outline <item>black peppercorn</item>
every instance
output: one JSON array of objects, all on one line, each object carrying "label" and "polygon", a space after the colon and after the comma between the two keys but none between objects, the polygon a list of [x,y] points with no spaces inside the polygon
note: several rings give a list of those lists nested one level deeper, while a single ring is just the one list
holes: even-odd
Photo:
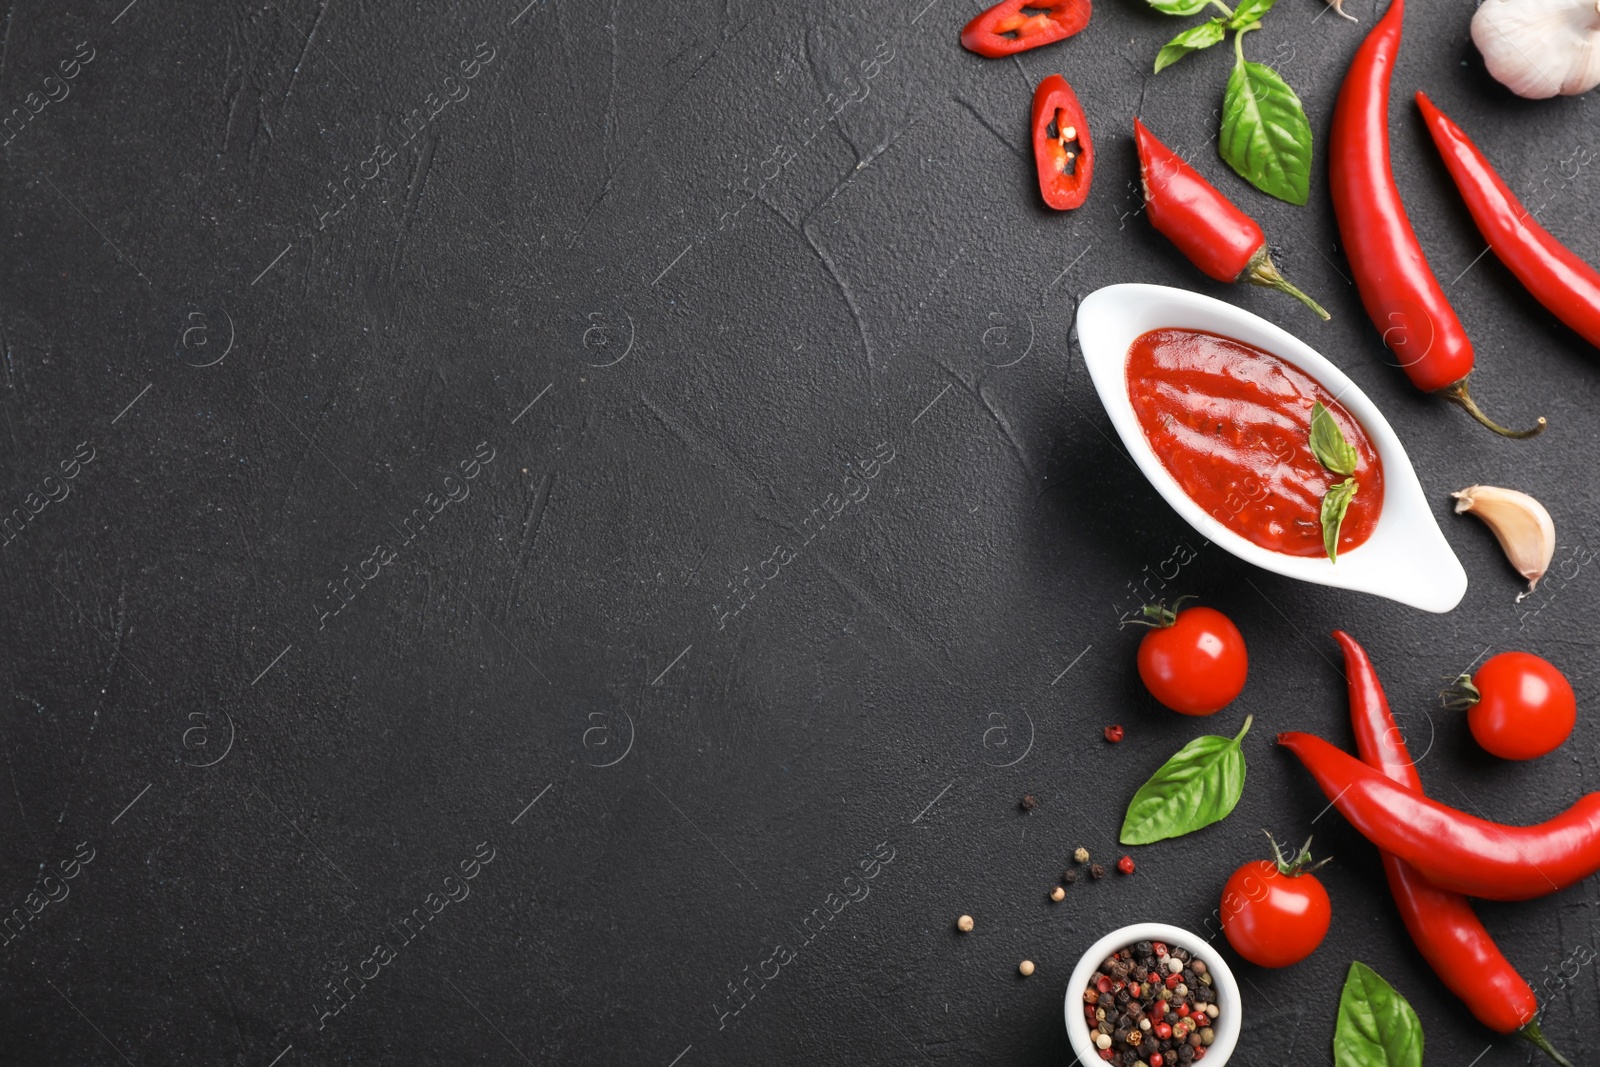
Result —
[{"label": "black peppercorn", "polygon": [[1061,877],[1062,882],[1070,885],[1076,882],[1079,877],[1079,872],[1075,869],[1066,869],[1063,873]]},{"label": "black peppercorn", "polygon": [[1106,873],[1105,868],[1100,864],[1097,863],[1090,866],[1090,873],[1092,878],[1097,880],[1103,878]]},{"label": "black peppercorn", "polygon": [[1178,1059],[1181,1064],[1188,1064],[1192,1062],[1194,1057],[1193,1049],[1190,1045],[1186,1044],[1179,1048],[1178,1053]]},{"label": "black peppercorn", "polygon": [[1153,956],[1154,950],[1152,942],[1148,941],[1139,941],[1134,947],[1134,952],[1136,956],[1141,958]]},{"label": "black peppercorn", "polygon": [[1019,802],[1020,808],[1024,811],[1031,811],[1035,809],[1037,805],[1036,799],[1031,793],[1023,795]]}]

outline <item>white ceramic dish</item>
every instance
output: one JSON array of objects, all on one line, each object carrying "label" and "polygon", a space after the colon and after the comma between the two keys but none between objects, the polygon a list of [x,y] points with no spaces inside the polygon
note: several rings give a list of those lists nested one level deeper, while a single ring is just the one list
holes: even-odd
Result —
[{"label": "white ceramic dish", "polygon": [[1242,1027],[1240,990],[1237,981],[1222,956],[1203,939],[1185,930],[1168,924],[1146,922],[1133,924],[1110,932],[1089,948],[1072,973],[1065,996],[1065,1022],[1070,1043],[1081,1067],[1092,1067],[1103,1062],[1092,1042],[1089,1028],[1083,1014],[1082,993],[1098,966],[1110,953],[1143,940],[1159,941],[1188,950],[1195,957],[1204,961],[1213,977],[1212,991],[1220,1014],[1212,1025],[1215,1037],[1202,1062],[1206,1067],[1224,1067],[1236,1047]]},{"label": "white ceramic dish", "polygon": [[[1375,594],[1430,612],[1443,613],[1455,608],[1466,592],[1467,576],[1438,526],[1404,448],[1381,412],[1337,366],[1282,328],[1230,304],[1186,290],[1146,284],[1119,284],[1097,290],[1082,301],[1075,320],[1080,346],[1099,397],[1130,456],[1170,505],[1210,542],[1263,569],[1305,581]],[[1131,343],[1144,332],[1165,327],[1205,330],[1257,346],[1303,370],[1327,388],[1364,427],[1384,466],[1385,496],[1377,527],[1365,544],[1340,553],[1336,564],[1322,558],[1288,556],[1261,548],[1226,527],[1193,501],[1155,456],[1134,413],[1126,385],[1126,360]]]}]

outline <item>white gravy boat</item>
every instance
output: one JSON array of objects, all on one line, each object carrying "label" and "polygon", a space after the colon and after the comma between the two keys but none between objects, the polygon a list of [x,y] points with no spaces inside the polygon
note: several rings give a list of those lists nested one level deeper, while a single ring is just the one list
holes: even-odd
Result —
[{"label": "white gravy boat", "polygon": [[[1442,534],[1404,448],[1382,413],[1338,367],[1281,327],[1230,304],[1186,290],[1149,284],[1117,284],[1097,290],[1080,303],[1075,326],[1085,361],[1104,408],[1130,456],[1164,499],[1208,541],[1263,569],[1305,581],[1379,595],[1432,613],[1448,612],[1462,600],[1468,585],[1466,573]],[[1383,465],[1386,493],[1376,528],[1363,545],[1340,552],[1336,564],[1323,557],[1296,557],[1264,549],[1226,527],[1195,502],[1167,471],[1149,445],[1127,394],[1126,365],[1130,345],[1143,333],[1160,328],[1183,328],[1207,331],[1256,346],[1301,369],[1333,394],[1365,429]]]}]

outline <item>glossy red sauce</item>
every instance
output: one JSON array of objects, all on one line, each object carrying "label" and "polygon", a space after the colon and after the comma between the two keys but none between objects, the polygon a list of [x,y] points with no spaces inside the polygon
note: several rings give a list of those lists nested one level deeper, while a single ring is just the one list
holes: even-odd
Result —
[{"label": "glossy red sauce", "polygon": [[1187,494],[1225,526],[1262,548],[1294,556],[1325,556],[1319,508],[1325,491],[1344,478],[1325,469],[1311,451],[1309,433],[1313,403],[1320,400],[1359,455],[1354,476],[1359,487],[1340,528],[1339,554],[1365,543],[1377,524],[1384,493],[1382,465],[1364,429],[1325,388],[1300,369],[1254,346],[1211,333],[1171,327],[1148,332],[1133,341],[1127,363],[1128,390],[1136,416],[1156,456]]}]

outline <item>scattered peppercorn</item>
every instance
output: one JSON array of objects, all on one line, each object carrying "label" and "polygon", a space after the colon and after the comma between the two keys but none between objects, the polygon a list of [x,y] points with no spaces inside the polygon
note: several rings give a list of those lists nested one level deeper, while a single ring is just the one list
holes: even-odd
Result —
[{"label": "scattered peppercorn", "polygon": [[1055,886],[1050,893],[1050,899],[1056,902],[1063,900],[1065,896],[1065,890],[1060,886]]},{"label": "scattered peppercorn", "polygon": [[1033,962],[1025,959],[1019,965],[1018,969],[1021,976],[1026,977],[1031,976],[1035,970],[1035,966]]},{"label": "scattered peppercorn", "polygon": [[957,921],[957,929],[964,933],[972,932],[974,928],[975,924],[973,917],[969,915],[961,915]]},{"label": "scattered peppercorn", "polygon": [[1092,878],[1097,880],[1103,878],[1107,872],[1101,864],[1092,864],[1090,867],[1090,874]]},{"label": "scattered peppercorn", "polygon": [[1110,743],[1117,743],[1123,740],[1125,735],[1124,727],[1115,724],[1104,727],[1103,734],[1105,740]]},{"label": "scattered peppercorn", "polygon": [[1120,872],[1125,875],[1134,875],[1136,867],[1134,862],[1129,855],[1125,855],[1117,862],[1117,867]]},{"label": "scattered peppercorn", "polygon": [[1073,856],[1075,861],[1080,864],[1087,864],[1090,859],[1090,852],[1084,847],[1080,846],[1074,852]]},{"label": "scattered peppercorn", "polygon": [[1069,868],[1063,872],[1061,880],[1065,883],[1070,885],[1076,882],[1079,878],[1079,872],[1075,869]]},{"label": "scattered peppercorn", "polygon": [[1037,800],[1031,793],[1023,795],[1019,802],[1020,808],[1024,811],[1033,811],[1037,806]]}]

